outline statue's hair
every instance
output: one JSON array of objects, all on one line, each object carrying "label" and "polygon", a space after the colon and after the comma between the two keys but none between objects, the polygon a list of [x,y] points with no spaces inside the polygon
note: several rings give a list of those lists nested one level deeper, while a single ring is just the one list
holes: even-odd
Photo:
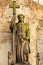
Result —
[{"label": "statue's hair", "polygon": [[20,16],[22,16],[24,18],[26,17],[22,14],[20,14],[17,16],[19,20]]}]

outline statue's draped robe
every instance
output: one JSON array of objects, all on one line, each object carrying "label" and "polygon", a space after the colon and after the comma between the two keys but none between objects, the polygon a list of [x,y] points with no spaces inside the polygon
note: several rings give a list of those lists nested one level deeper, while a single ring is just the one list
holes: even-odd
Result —
[{"label": "statue's draped robe", "polygon": [[[27,24],[25,23],[23,23],[19,22],[21,23],[16,23],[16,41],[17,53],[17,58],[19,61],[23,60],[23,51],[24,45],[25,45],[27,40],[30,39],[30,30]],[[28,49],[29,51],[29,46]],[[27,44],[28,46],[28,43]]]}]

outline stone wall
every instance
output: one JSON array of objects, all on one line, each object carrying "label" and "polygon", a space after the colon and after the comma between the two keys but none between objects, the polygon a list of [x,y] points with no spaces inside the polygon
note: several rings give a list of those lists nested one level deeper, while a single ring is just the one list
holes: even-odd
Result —
[{"label": "stone wall", "polygon": [[37,30],[38,28],[37,35],[37,52],[39,52],[40,56],[40,58],[39,65],[43,65],[43,24],[39,23],[41,24],[39,24]]},{"label": "stone wall", "polygon": [[[8,51],[12,52],[11,51],[11,35],[9,27],[9,21],[12,19],[10,17],[12,16],[11,12],[11,8],[10,11],[8,6],[5,8],[4,15],[3,17],[0,17],[0,65],[8,65]],[[6,13],[7,13],[7,14],[6,15]]]},{"label": "stone wall", "polygon": [[11,51],[11,34],[6,32],[0,32],[0,65],[8,65],[8,51],[12,52]]},{"label": "stone wall", "polygon": [[[17,4],[19,4],[20,5],[20,8],[19,9],[16,9],[16,21],[13,22],[18,22],[17,16],[18,14],[24,14],[25,15],[25,19],[24,22],[28,23],[29,26],[30,28],[30,33],[32,34],[30,35],[30,50],[31,50],[31,52],[29,56],[29,61],[31,65],[36,65],[36,55],[38,51],[40,51],[40,48],[41,48],[41,51],[43,47],[41,45],[38,45],[38,48],[39,50],[37,50],[37,44],[36,41],[38,39],[40,38],[40,36],[37,35],[37,26],[39,26],[39,20],[43,20],[43,14],[42,13],[43,13],[43,11],[42,10],[40,11],[39,9],[37,12],[36,9],[37,7],[35,6],[35,7],[32,7],[32,3],[31,4],[29,4],[30,0],[28,1],[28,0],[25,0],[25,3],[24,0],[16,0]],[[13,13],[11,8],[9,8],[9,6],[7,6],[5,7],[4,15],[3,18],[0,17],[0,65],[8,65],[8,51],[11,51],[11,34],[9,29],[10,22],[12,17],[12,13]],[[41,53],[43,54],[42,51],[40,52]],[[35,3],[33,2],[34,4],[33,5],[35,5]],[[43,43],[41,39],[41,42]],[[39,44],[39,41],[38,41],[38,44]],[[42,58],[43,59],[42,55],[41,55]],[[43,37],[41,37],[42,39]],[[41,32],[38,33],[40,35],[39,33]],[[41,47],[39,48],[39,47]],[[43,62],[43,60],[42,61]],[[43,32],[42,32],[43,33]],[[37,38],[38,37],[38,38]],[[43,64],[42,65],[43,65]]]}]

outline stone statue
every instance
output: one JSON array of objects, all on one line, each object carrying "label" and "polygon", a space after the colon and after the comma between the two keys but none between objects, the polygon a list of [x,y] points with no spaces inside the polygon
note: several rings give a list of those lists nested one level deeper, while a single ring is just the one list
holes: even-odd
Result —
[{"label": "stone statue", "polygon": [[30,44],[30,31],[29,27],[27,23],[24,23],[24,18],[26,17],[22,14],[19,14],[18,17],[18,23],[16,23],[16,32],[15,30],[16,34],[16,51],[17,57],[16,55],[17,61],[18,62],[28,63],[29,58],[28,58],[30,51],[29,42]]}]

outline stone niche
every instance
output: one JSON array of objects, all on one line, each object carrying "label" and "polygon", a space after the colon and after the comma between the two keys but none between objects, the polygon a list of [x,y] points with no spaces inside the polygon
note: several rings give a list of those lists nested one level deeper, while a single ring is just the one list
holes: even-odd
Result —
[{"label": "stone niche", "polygon": [[[18,15],[18,14],[24,14],[25,15],[25,22],[27,22],[29,24],[29,27],[30,27],[30,32],[31,32],[31,35],[30,35],[30,50],[31,50],[31,52],[29,56],[29,61],[31,65],[36,65],[36,40],[37,40],[37,52],[39,52],[40,53],[40,57],[41,57],[40,65],[42,64],[43,65],[43,52],[42,52],[43,51],[43,44],[42,43],[43,43],[43,27],[42,27],[40,29],[39,28],[37,28],[37,20],[36,19],[33,20],[33,19],[31,20],[31,18],[33,18],[34,16],[33,14],[36,14],[30,10],[30,8],[29,8],[24,4],[24,0],[17,0],[18,4],[20,3],[20,8],[16,10],[16,14]],[[8,65],[8,51],[11,51],[11,33],[8,32],[0,32],[0,65]],[[8,13],[6,14],[6,19],[8,14],[9,14],[10,16],[12,16],[12,13],[11,14],[12,10],[10,10],[8,11],[7,7],[6,7],[7,12],[4,13]],[[39,29],[37,32],[37,39],[36,39],[36,28]],[[5,29],[8,29],[8,28],[6,28],[6,26],[9,27],[9,26],[7,26],[7,24],[3,26],[5,26]],[[25,4],[27,0],[25,0]],[[31,17],[30,20],[29,17]],[[16,20],[16,23],[18,20]],[[39,25],[38,26],[39,27]],[[0,29],[2,29],[0,28]],[[15,54],[15,52],[14,53]],[[20,2],[19,2],[20,1]],[[22,4],[21,4],[22,3]],[[25,6],[24,6],[25,5]],[[5,17],[5,16],[4,16]],[[9,18],[9,17],[8,17]],[[7,19],[8,20],[8,19]],[[3,23],[3,22],[2,23]],[[5,24],[5,23],[4,23]],[[8,24],[9,25],[9,24]],[[15,55],[14,56],[15,56]]]}]

